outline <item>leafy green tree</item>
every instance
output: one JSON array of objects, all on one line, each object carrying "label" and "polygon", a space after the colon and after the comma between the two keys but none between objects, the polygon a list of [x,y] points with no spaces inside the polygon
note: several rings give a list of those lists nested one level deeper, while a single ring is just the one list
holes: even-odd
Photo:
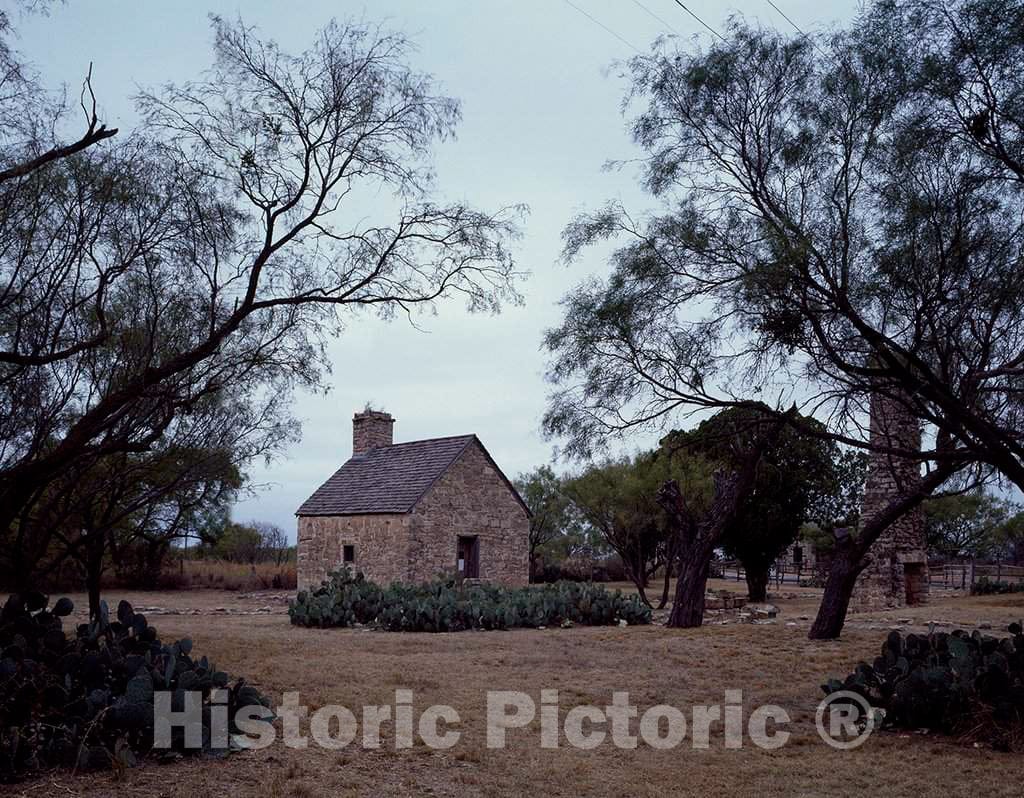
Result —
[{"label": "leafy green tree", "polygon": [[813,491],[810,496],[806,519],[816,524],[823,532],[830,532],[840,527],[857,527],[860,522],[869,458],[865,450],[828,445],[832,455],[828,475],[829,483],[827,489]]},{"label": "leafy green tree", "polygon": [[216,558],[236,563],[254,564],[260,561],[262,540],[259,530],[253,525],[234,522],[229,522],[217,541],[213,553]]},{"label": "leafy green tree", "polygon": [[582,516],[575,505],[570,502],[567,512],[569,523],[564,532],[550,541],[540,552],[540,560],[558,563],[578,557],[593,561],[604,559],[614,553],[607,545],[602,537]]},{"label": "leafy green tree", "polygon": [[47,492],[22,519],[15,532],[22,545],[0,549],[0,574],[17,587],[54,571],[67,559],[77,564],[84,575],[92,612],[97,612],[102,576],[112,565],[119,573],[154,583],[170,548],[182,540],[196,535],[205,518],[223,511],[245,485],[244,467],[255,458],[271,456],[294,438],[295,428],[275,396],[257,403],[243,392],[239,396],[211,395],[196,403],[191,414],[174,419],[162,437],[140,452],[115,452],[82,461],[74,471],[48,484]]},{"label": "leafy green tree", "polygon": [[[137,132],[118,132],[101,124],[88,80],[82,94],[86,130],[70,143],[58,137],[77,105],[66,107],[35,83],[8,42],[13,35],[6,13],[0,20],[0,58],[6,89],[0,96],[0,119],[16,121],[0,144],[0,423],[0,547],[13,547],[26,515],[46,512],[36,504],[55,495],[48,488],[106,456],[144,452],[211,395],[287,397],[296,388],[317,387],[328,366],[325,341],[365,310],[389,317],[433,308],[447,298],[459,298],[472,311],[497,311],[506,301],[517,302],[518,272],[507,244],[516,236],[520,207],[487,211],[437,200],[430,154],[437,143],[453,133],[460,118],[459,102],[439,91],[433,79],[409,66],[410,41],[374,25],[327,23],[304,51],[290,54],[246,24],[212,17],[213,59],[205,73],[140,95],[138,109],[143,121]],[[368,193],[393,200],[370,216],[357,198]]]},{"label": "leafy green tree", "polygon": [[[1020,404],[1024,375],[1024,288],[1018,242],[1024,232],[1024,117],[1019,113],[1024,92],[1024,2],[983,0],[881,0],[868,4],[849,26],[820,37],[790,36],[732,20],[722,39],[703,51],[679,49],[673,41],[631,60],[634,138],[644,151],[644,185],[661,203],[656,213],[635,218],[617,203],[575,219],[564,231],[566,260],[610,239],[616,243],[609,278],[585,283],[565,297],[563,321],[546,335],[553,389],[545,419],[547,433],[565,439],[567,451],[584,456],[610,435],[664,422],[666,415],[747,404],[772,396],[771,409],[781,417],[795,399],[803,415],[828,420],[828,434],[839,443],[919,461],[924,475],[835,543],[824,597],[809,635],[816,640],[840,635],[857,577],[869,560],[871,547],[889,525],[965,472],[979,483],[994,469],[1024,488],[1024,429]],[[865,423],[871,395],[890,396],[925,427],[926,450],[870,439]]]},{"label": "leafy green tree", "polygon": [[174,542],[186,535],[195,514],[234,495],[241,486],[242,476],[233,461],[231,452],[224,449],[184,448],[179,441],[142,454],[109,455],[74,475],[73,481],[62,487],[61,496],[48,505],[52,513],[33,521],[47,526],[53,557],[34,573],[50,571],[68,558],[79,565],[83,573],[92,618],[98,615],[102,577],[111,564],[121,572],[145,577],[150,584],[155,583],[166,556]]},{"label": "leafy green tree", "polygon": [[[836,445],[825,438],[801,434],[796,427],[786,426],[764,451],[755,466],[755,476],[752,488],[740,501],[736,514],[725,528],[720,542],[727,555],[738,559],[744,567],[750,601],[766,602],[770,568],[786,548],[797,539],[800,529],[812,510],[837,493],[837,475],[833,472],[835,460],[840,454]],[[732,469],[739,465],[733,461],[735,451],[730,445],[731,432],[735,426],[754,422],[767,408],[759,412],[743,408],[732,408],[721,411],[691,431],[670,433],[661,443],[663,449],[697,451],[717,466]],[[814,427],[817,423],[810,419],[799,419],[802,425]]]},{"label": "leafy green tree", "polygon": [[635,585],[643,601],[650,605],[646,592],[651,578],[664,568],[664,583],[659,606],[664,606],[675,559],[675,533],[667,516],[657,497],[660,488],[668,478],[682,482],[692,499],[699,504],[705,500],[709,475],[702,461],[694,457],[669,457],[657,451],[594,465],[566,484],[565,491],[580,514],[621,559],[628,577]]},{"label": "leafy green tree", "polygon": [[674,601],[668,624],[677,627],[699,627],[703,621],[706,591],[711,562],[724,537],[737,518],[743,503],[755,488],[758,465],[765,452],[771,448],[784,427],[784,423],[760,413],[752,413],[718,420],[721,451],[728,454],[719,458],[719,466],[710,470],[710,485],[703,498],[697,496],[674,479],[667,479],[657,493],[658,499],[668,516],[677,578]]},{"label": "leafy green tree", "polygon": [[932,498],[923,503],[923,507],[927,540],[930,551],[939,558],[986,558],[998,553],[1005,539],[1006,525],[1010,518],[1012,507],[1008,502],[989,493],[974,491],[969,493]]},{"label": "leafy green tree", "polygon": [[1024,565],[1024,511],[1016,511],[1001,525],[998,535],[1000,543],[1000,550],[1014,565]]},{"label": "leafy green tree", "polygon": [[570,533],[573,522],[570,502],[563,489],[562,480],[549,465],[542,465],[530,472],[518,476],[513,483],[531,512],[529,535],[529,558],[530,580],[535,581],[538,561],[542,554],[561,538]]},{"label": "leafy green tree", "polygon": [[197,542],[194,552],[196,557],[203,558],[211,555],[217,543],[227,529],[231,522],[231,510],[232,502],[219,502],[201,510],[195,514],[190,532]]},{"label": "leafy green tree", "polygon": [[832,552],[837,541],[836,530],[842,528],[857,528],[860,523],[869,458],[868,453],[860,449],[834,447],[833,451],[838,450],[831,464],[831,487],[827,492],[815,494],[808,511],[807,520],[802,526],[798,537],[818,552]]}]

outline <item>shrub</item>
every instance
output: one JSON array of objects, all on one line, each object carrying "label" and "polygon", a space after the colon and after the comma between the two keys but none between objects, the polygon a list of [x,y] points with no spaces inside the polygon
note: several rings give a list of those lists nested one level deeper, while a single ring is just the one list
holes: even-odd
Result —
[{"label": "shrub", "polygon": [[827,695],[845,689],[865,697],[872,706],[884,710],[884,726],[906,729],[926,729],[961,736],[968,740],[984,740],[1005,749],[1019,745],[1024,731],[1024,638],[1020,624],[1010,624],[1010,637],[1000,638],[962,631],[904,636],[893,630],[882,647],[881,655],[871,664],[862,661],[844,681],[833,679],[821,687]]},{"label": "shrub", "polygon": [[562,574],[561,564],[557,562],[542,562],[537,566],[533,581],[536,583],[541,583],[548,584],[560,581]]},{"label": "shrub", "polygon": [[624,621],[631,624],[650,624],[651,612],[636,596],[625,596],[619,591],[611,592],[594,584],[564,582],[532,588],[511,588],[479,584],[464,585],[455,580],[441,580],[419,585],[395,583],[384,589],[345,569],[335,572],[313,592],[301,591],[288,608],[292,624],[317,627],[345,627],[357,624],[372,624],[389,631],[444,632],[478,629],[490,630],[575,624],[608,625]]},{"label": "shrub", "polygon": [[183,564],[165,570],[165,577],[177,571],[180,575],[177,584],[179,589],[216,589],[234,591],[284,590],[294,590],[297,586],[297,571],[295,562],[284,563],[279,566],[273,563],[258,563],[253,565],[212,559],[203,560],[185,560]]},{"label": "shrub", "polygon": [[561,581],[584,582],[605,582],[626,581],[627,578],[622,560],[617,554],[601,558],[595,558],[583,555],[575,555],[556,561],[546,561],[538,564],[533,581],[537,583],[553,583]]},{"label": "shrub", "polygon": [[[101,582],[102,590],[173,590],[214,589],[247,592],[265,590],[294,591],[297,586],[297,572],[295,560],[291,560],[278,564],[271,562],[249,564],[228,562],[223,560],[182,558],[180,552],[172,552],[157,575],[145,579],[129,578],[123,573],[117,573],[108,567]],[[68,565],[60,569],[54,574],[34,582],[35,588],[52,594],[64,591],[76,592],[84,589],[84,577],[79,568]],[[9,575],[4,582],[4,574],[0,573],[0,590],[11,581]]]},{"label": "shrub", "polygon": [[1024,582],[1011,583],[1004,581],[991,581],[986,577],[982,577],[971,586],[971,595],[984,595],[1007,594],[1024,592]]},{"label": "shrub", "polygon": [[[229,677],[205,658],[193,659],[191,640],[185,639],[169,645],[162,644],[155,629],[125,601],[119,603],[115,620],[110,619],[106,602],[101,602],[98,621],[78,626],[74,638],[65,634],[62,621],[74,610],[71,600],[62,597],[49,609],[47,597],[39,593],[10,596],[0,612],[0,715],[4,718],[0,735],[0,782],[12,782],[36,770],[53,767],[92,769],[129,767],[153,748],[154,691],[173,691],[172,708],[178,712],[184,708],[184,691],[202,691],[205,753],[227,754],[210,744],[208,704],[212,688],[226,688],[228,717],[233,718],[238,707],[268,703],[257,691],[240,679],[229,687]],[[185,749],[183,730],[177,729],[170,752],[196,753]]]}]

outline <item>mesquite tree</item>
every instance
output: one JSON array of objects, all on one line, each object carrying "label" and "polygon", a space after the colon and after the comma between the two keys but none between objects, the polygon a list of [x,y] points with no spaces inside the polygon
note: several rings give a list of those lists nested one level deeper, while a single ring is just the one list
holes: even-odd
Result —
[{"label": "mesquite tree", "polygon": [[978,490],[961,495],[946,496],[929,500],[923,505],[924,524],[929,550],[941,559],[994,558],[1002,553],[1005,541],[1003,528],[1017,506],[995,495]]},{"label": "mesquite tree", "polygon": [[295,425],[281,422],[274,404],[260,406],[245,396],[219,395],[197,404],[188,415],[175,419],[162,437],[144,452],[117,453],[81,462],[78,467],[51,482],[32,512],[23,513],[11,536],[12,545],[0,550],[0,581],[17,591],[29,589],[37,578],[45,578],[71,561],[83,575],[92,613],[98,612],[101,582],[105,571],[113,566],[120,571],[133,568],[154,582],[170,546],[194,533],[203,515],[230,502],[244,489],[245,475],[240,465],[274,454],[281,446],[294,440]]},{"label": "mesquite tree", "polygon": [[528,540],[529,574],[530,581],[536,581],[538,560],[544,548],[568,532],[572,524],[569,501],[564,491],[563,480],[547,465],[542,465],[527,473],[520,474],[514,481],[514,486],[531,512]]},{"label": "mesquite tree", "polygon": [[[796,428],[786,425],[763,452],[756,465],[753,487],[738,506],[735,517],[726,527],[721,542],[725,555],[739,559],[744,569],[750,602],[766,602],[770,569],[787,547],[797,539],[801,526],[822,503],[840,490],[835,461],[841,456],[837,445],[823,438],[800,434]],[[743,464],[732,461],[737,453],[734,443],[736,425],[754,422],[765,413],[761,410],[734,408],[721,411],[691,431],[673,431],[661,441],[662,450],[698,452],[723,468],[739,468]],[[800,419],[802,424],[814,426],[814,419]]]},{"label": "mesquite tree", "polygon": [[670,577],[673,571],[675,542],[671,521],[655,497],[659,486],[670,477],[683,482],[691,493],[705,493],[706,473],[701,462],[695,458],[674,461],[655,453],[644,453],[633,457],[593,464],[565,484],[565,492],[581,517],[597,534],[600,539],[620,557],[627,575],[636,587],[642,601],[651,606],[647,591],[651,578],[663,570],[662,597],[659,602],[659,608],[667,602]]},{"label": "mesquite tree", "polygon": [[702,625],[710,565],[715,550],[722,542],[729,529],[738,521],[743,504],[752,495],[757,481],[758,467],[765,453],[776,446],[786,422],[782,419],[758,414],[743,413],[719,420],[717,450],[726,453],[720,460],[721,465],[712,474],[713,487],[710,499],[701,505],[673,479],[666,481],[658,492],[658,500],[668,514],[673,530],[673,552],[676,558],[677,580],[674,601],[667,625],[677,627],[693,627]]},{"label": "mesquite tree", "polygon": [[[923,479],[840,540],[812,637],[838,636],[856,577],[868,559],[871,545],[890,523],[964,469],[992,470],[1024,487],[1024,431],[1020,403],[1024,371],[1024,284],[1021,275],[1024,123],[1020,110],[1024,54],[1024,3],[907,1],[870,4],[849,28],[812,41],[731,22],[724,40],[696,53],[663,48],[630,61],[633,103],[644,103],[631,128],[644,152],[644,185],[662,204],[661,211],[637,220],[616,204],[578,218],[565,231],[566,257],[572,259],[598,240],[620,241],[608,280],[582,286],[564,300],[565,321],[547,336],[555,388],[545,420],[549,433],[567,437],[569,452],[585,453],[606,435],[657,423],[673,413],[767,402],[779,416],[790,404],[820,420],[833,440],[920,461]],[[870,441],[866,433],[868,398],[875,392],[902,404],[926,429],[924,451]],[[998,9],[999,27],[985,23]]]},{"label": "mesquite tree", "polygon": [[285,397],[297,386],[317,387],[326,366],[324,336],[340,332],[364,311],[389,316],[433,308],[445,298],[461,297],[471,310],[495,311],[505,302],[519,300],[508,242],[516,233],[517,207],[488,212],[435,200],[430,154],[435,143],[455,131],[460,105],[405,62],[410,46],[405,37],[362,24],[328,24],[304,53],[291,55],[244,25],[213,18],[215,63],[200,79],[145,93],[138,99],[144,126],[128,134],[106,129],[97,118],[89,82],[83,91],[86,131],[68,144],[54,134],[72,124],[67,112],[33,84],[0,95],[0,118],[18,118],[21,127],[0,146],[0,511],[0,543],[6,543],[56,482],[109,456],[147,452],[182,418],[219,393]]}]

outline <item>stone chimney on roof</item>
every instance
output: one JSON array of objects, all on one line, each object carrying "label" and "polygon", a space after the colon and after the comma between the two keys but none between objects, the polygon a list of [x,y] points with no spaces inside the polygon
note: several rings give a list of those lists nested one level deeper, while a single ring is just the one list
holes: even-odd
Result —
[{"label": "stone chimney on roof", "polygon": [[353,456],[358,455],[375,448],[393,445],[393,431],[394,419],[389,413],[369,409],[356,413],[353,417]]}]

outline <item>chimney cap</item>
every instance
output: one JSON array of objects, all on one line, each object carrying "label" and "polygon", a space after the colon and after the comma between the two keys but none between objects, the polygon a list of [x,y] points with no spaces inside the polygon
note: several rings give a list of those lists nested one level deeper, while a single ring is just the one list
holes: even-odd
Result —
[{"label": "chimney cap", "polygon": [[353,421],[372,418],[383,420],[394,420],[393,416],[389,413],[373,409],[373,408],[368,407],[361,411],[357,411],[353,416]]}]

